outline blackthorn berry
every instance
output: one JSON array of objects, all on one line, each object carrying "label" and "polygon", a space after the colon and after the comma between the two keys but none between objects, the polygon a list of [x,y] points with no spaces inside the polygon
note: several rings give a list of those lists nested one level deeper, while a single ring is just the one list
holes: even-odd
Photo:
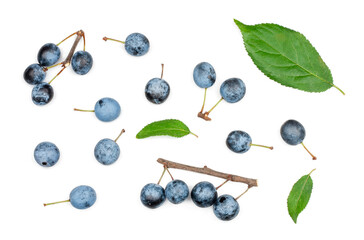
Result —
[{"label": "blackthorn berry", "polygon": [[120,153],[120,149],[117,143],[113,140],[105,138],[105,139],[100,140],[95,147],[94,151],[94,155],[97,160],[98,161],[102,164],[105,165],[109,165],[115,162],[119,157]]},{"label": "blackthorn berry", "polygon": [[166,196],[169,201],[174,204],[178,204],[182,202],[188,197],[189,193],[189,189],[187,185],[184,181],[178,180],[173,180],[167,184],[165,191]]},{"label": "blackthorn berry", "polygon": [[149,208],[153,209],[158,207],[163,204],[166,198],[165,191],[159,184],[150,183],[146,185],[145,185],[141,191],[140,198],[141,201],[143,205]]},{"label": "blackthorn berry", "polygon": [[53,99],[54,93],[52,86],[50,84],[43,82],[34,86],[33,90],[31,95],[33,103],[37,105],[45,105],[47,104]]},{"label": "blackthorn berry", "polygon": [[194,203],[199,207],[205,208],[206,207],[212,206],[215,202],[217,198],[217,192],[215,187],[209,182],[204,181],[195,185],[191,192],[191,197]]},{"label": "blackthorn berry", "polygon": [[313,160],[317,159],[306,147],[303,143],[306,133],[305,134],[305,129],[302,124],[295,120],[287,120],[281,127],[280,132],[283,139],[287,144],[294,145],[301,144],[305,149],[311,156]]},{"label": "blackthorn berry", "polygon": [[251,138],[249,134],[243,131],[237,130],[231,132],[228,136],[226,140],[226,144],[230,150],[236,153],[243,153],[247,152],[250,148],[252,146],[257,146],[267,148],[273,150],[273,147],[265,146],[266,145],[253,144]]},{"label": "blackthorn berry", "polygon": [[241,100],[244,96],[246,91],[246,87],[244,83],[241,79],[237,78],[232,78],[225,80],[222,84],[220,88],[220,93],[223,99],[228,102],[231,103],[235,103]]},{"label": "blackthorn berry", "polygon": [[121,111],[121,109],[119,103],[115,100],[111,98],[103,98],[98,101],[97,101],[95,105],[94,110],[85,110],[74,108],[75,111],[90,112],[95,112],[96,117],[100,120],[104,122],[109,122],[114,120],[120,115]]},{"label": "blackthorn berry", "polygon": [[140,56],[144,55],[148,52],[150,45],[149,41],[143,34],[139,33],[132,33],[126,38],[125,43],[125,48],[127,52],[131,55],[136,56]]},{"label": "blackthorn berry", "polygon": [[38,64],[30,64],[32,65],[28,66],[24,72],[23,77],[25,81],[29,84],[34,85],[41,83],[45,78],[46,77],[46,73],[43,69],[43,67]]},{"label": "blackthorn berry", "polygon": [[194,67],[193,76],[194,82],[201,88],[208,88],[212,86],[215,83],[216,79],[216,75],[215,71],[213,67],[210,63],[204,62],[200,62],[202,63],[197,64],[195,68]]},{"label": "blackthorn berry", "polygon": [[170,87],[168,83],[164,80],[163,81],[163,76],[164,64],[162,64],[161,78],[154,78],[149,81],[148,82],[145,88],[145,95],[147,99],[151,102],[155,104],[160,104],[164,102],[168,97],[170,92]]},{"label": "blackthorn berry", "polygon": [[96,117],[100,120],[104,122],[109,122],[114,120],[120,115],[121,111],[121,109],[119,103],[115,100],[111,98],[103,98],[96,102],[94,109]]},{"label": "blackthorn berry", "polygon": [[53,43],[46,43],[48,44],[43,45],[40,49],[37,56],[39,64],[42,66],[49,66],[53,65],[59,60],[61,52],[60,51],[59,47]]},{"label": "blackthorn berry", "polygon": [[148,82],[145,88],[145,95],[147,99],[151,102],[156,104],[160,104],[164,102],[168,97],[170,92],[170,87],[168,83],[164,80],[159,78],[154,78],[149,81]]},{"label": "blackthorn berry", "polygon": [[240,209],[239,204],[231,195],[226,194],[221,196],[215,201],[213,208],[213,211],[217,218],[224,221],[232,220],[234,218],[238,215]]},{"label": "blackthorn berry", "polygon": [[84,185],[82,185],[73,189],[70,194],[70,202],[72,206],[78,209],[86,209],[90,207],[95,203],[96,199],[96,193],[94,189],[92,187]]},{"label": "blackthorn berry", "polygon": [[73,56],[71,62],[72,68],[76,73],[80,75],[84,75],[88,73],[92,67],[93,63],[93,60],[91,54],[85,51],[77,51]]},{"label": "blackthorn berry", "polygon": [[34,151],[34,158],[39,165],[43,167],[50,167],[54,165],[58,162],[60,156],[60,152],[56,145],[50,142],[40,142],[36,147]]},{"label": "blackthorn berry", "polygon": [[226,140],[226,143],[229,149],[234,152],[239,153],[244,153],[248,151],[250,149],[252,141],[251,137],[247,133],[242,131],[236,130],[237,131],[232,131],[228,136]]},{"label": "blackthorn berry", "polygon": [[287,120],[281,127],[281,128],[280,132],[283,139],[287,144],[294,145],[301,144],[305,137],[305,129],[302,124],[295,120]]}]

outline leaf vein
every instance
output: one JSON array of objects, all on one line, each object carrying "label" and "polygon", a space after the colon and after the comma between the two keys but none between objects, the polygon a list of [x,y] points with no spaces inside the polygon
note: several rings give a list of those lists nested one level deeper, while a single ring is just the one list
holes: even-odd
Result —
[{"label": "leaf vein", "polygon": [[[302,69],[308,73],[314,76],[322,81],[327,83],[328,84],[332,86],[334,86],[333,84],[319,76],[313,73],[297,63],[296,63],[287,56],[279,51],[266,41],[263,39],[258,35],[253,32],[250,33],[254,35],[262,41],[264,42],[273,49],[280,53],[281,55],[290,61],[294,64],[295,64]],[[257,30],[259,32],[260,32],[258,28]]]},{"label": "leaf vein", "polygon": [[298,198],[297,197],[296,209],[298,205],[298,203],[302,195],[303,191],[310,176],[311,175],[308,175],[302,187]]},{"label": "leaf vein", "polygon": [[149,130],[146,131],[150,132],[160,132],[161,130],[165,130],[163,131],[168,130],[172,130],[184,132],[190,133],[191,132],[183,129],[173,128],[161,128],[163,129]]}]

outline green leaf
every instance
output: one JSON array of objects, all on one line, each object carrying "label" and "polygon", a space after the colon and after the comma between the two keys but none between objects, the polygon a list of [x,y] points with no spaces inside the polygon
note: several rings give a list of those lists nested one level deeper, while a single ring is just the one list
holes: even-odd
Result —
[{"label": "green leaf", "polygon": [[298,180],[294,185],[288,197],[287,202],[288,210],[289,214],[294,222],[297,223],[297,218],[300,213],[304,210],[309,201],[311,194],[313,186],[313,182],[310,176],[311,174],[315,169],[314,169],[307,175],[305,175]]},{"label": "green leaf", "polygon": [[310,92],[322,92],[332,87],[337,88],[341,93],[345,94],[343,91],[333,84],[333,79],[329,68],[324,62],[317,51],[305,37],[300,33],[276,24],[268,24],[246,25],[234,19],[235,22],[241,31],[243,37],[246,50],[256,66],[267,76],[273,80],[283,85],[305,91]]},{"label": "green leaf", "polygon": [[169,119],[167,120],[157,121],[149,124],[142,129],[136,136],[136,138],[141,139],[153,136],[157,136],[166,135],[179,138],[189,134],[194,134],[197,138],[197,135],[196,135],[190,131],[188,127],[182,122],[178,120],[174,119]]}]

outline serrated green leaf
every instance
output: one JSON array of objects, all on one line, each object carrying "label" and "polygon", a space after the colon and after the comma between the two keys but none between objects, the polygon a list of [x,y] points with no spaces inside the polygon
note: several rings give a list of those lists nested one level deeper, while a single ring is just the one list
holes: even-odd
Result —
[{"label": "serrated green leaf", "polygon": [[289,214],[294,222],[297,223],[297,218],[300,213],[304,210],[308,203],[310,198],[313,186],[313,182],[311,177],[310,176],[313,170],[307,175],[305,175],[298,180],[294,185],[288,197],[287,202],[288,210]]},{"label": "serrated green leaf", "polygon": [[197,138],[197,135],[196,135],[190,131],[188,127],[182,122],[178,120],[174,119],[166,119],[168,120],[157,121],[149,124],[142,129],[136,136],[136,138],[141,139],[153,136],[157,136],[166,135],[179,138],[185,136],[189,134],[194,134]]},{"label": "serrated green leaf", "polygon": [[344,94],[343,91],[333,84],[333,80],[330,69],[324,62],[317,51],[305,37],[300,33],[276,24],[268,24],[246,25],[237,20],[234,20],[242,33],[246,50],[256,66],[267,76],[273,80],[283,85],[305,91],[310,92],[322,92],[332,87],[334,87]]}]

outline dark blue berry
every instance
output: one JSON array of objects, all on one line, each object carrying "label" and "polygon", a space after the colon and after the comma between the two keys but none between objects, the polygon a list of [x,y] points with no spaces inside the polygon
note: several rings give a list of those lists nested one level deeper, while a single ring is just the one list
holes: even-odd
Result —
[{"label": "dark blue berry", "polygon": [[72,68],[76,73],[80,75],[84,75],[88,73],[92,67],[93,63],[93,60],[91,54],[85,51],[79,51],[75,53],[74,54],[71,61]]},{"label": "dark blue berry", "polygon": [[195,185],[191,192],[191,197],[194,203],[199,207],[205,208],[206,207],[212,206],[215,202],[217,198],[217,192],[215,187],[209,182],[204,181],[199,183]]},{"label": "dark blue berry", "polygon": [[280,132],[282,137],[285,142],[291,145],[296,145],[302,143],[305,137],[305,129],[302,124],[295,120],[287,120],[282,126]]},{"label": "dark blue berry", "polygon": [[46,77],[46,73],[43,69],[43,67],[38,64],[30,64],[32,65],[28,66],[24,72],[23,77],[25,81],[29,84],[34,85],[41,83],[45,78]]},{"label": "dark blue berry", "polygon": [[108,139],[103,139],[99,141],[95,147],[94,151],[94,155],[97,160],[98,161],[102,164],[105,165],[109,165],[115,162],[119,157],[120,153],[120,149],[118,145],[114,140]]},{"label": "dark blue berry", "polygon": [[37,56],[39,64],[43,66],[49,66],[53,65],[59,60],[61,52],[58,46],[52,43],[48,43],[44,45],[43,45],[39,51]]},{"label": "dark blue berry", "polygon": [[148,51],[150,46],[149,41],[143,34],[139,33],[132,33],[126,38],[125,43],[125,48],[127,52],[131,55],[136,56],[140,56],[145,55]]},{"label": "dark blue berry", "polygon": [[201,88],[208,88],[212,86],[215,83],[216,79],[216,74],[214,69],[212,65],[206,62],[202,62],[198,64],[197,64],[195,68],[194,67],[193,76],[194,82]]},{"label": "dark blue berry", "polygon": [[73,189],[70,194],[70,202],[72,206],[78,209],[86,209],[90,207],[95,203],[96,199],[96,194],[95,190],[92,187],[88,186],[82,185]]},{"label": "dark blue berry", "polygon": [[49,103],[52,99],[54,95],[54,92],[52,87],[50,84],[43,82],[44,83],[40,83],[35,86],[34,87],[31,95],[33,103],[37,105],[45,105]]},{"label": "dark blue berry", "polygon": [[60,152],[56,145],[50,142],[40,142],[36,147],[34,151],[34,158],[39,165],[43,167],[50,167],[54,165],[58,162],[60,156]]},{"label": "dark blue berry", "polygon": [[225,100],[230,103],[235,103],[241,100],[244,96],[246,91],[246,87],[244,83],[241,79],[237,78],[231,78],[229,79],[224,81],[221,86],[220,89],[220,93],[224,100]]},{"label": "dark blue berry", "polygon": [[226,194],[219,197],[214,204],[213,209],[213,211],[217,218],[224,221],[228,221],[233,219],[234,218],[238,215],[240,209],[239,204],[231,195],[226,195]]},{"label": "dark blue berry", "polygon": [[103,98],[96,102],[94,109],[96,117],[100,120],[104,122],[109,122],[114,120],[120,115],[121,111],[121,109],[119,103],[115,100],[111,98]]},{"label": "dark blue berry", "polygon": [[226,140],[226,144],[231,151],[238,153],[244,153],[248,151],[250,149],[252,141],[251,137],[247,133],[242,131],[236,130],[237,131],[232,131],[228,136]]},{"label": "dark blue berry", "polygon": [[147,99],[151,102],[155,104],[160,104],[164,102],[168,97],[170,92],[170,87],[168,83],[164,80],[159,78],[152,78],[147,84],[145,88],[145,95]]},{"label": "dark blue berry", "polygon": [[178,204],[182,202],[188,197],[189,193],[189,189],[187,185],[184,181],[178,180],[173,180],[167,184],[165,191],[166,196],[169,201],[174,204]]},{"label": "dark blue berry", "polygon": [[165,190],[158,184],[150,183],[146,185],[145,185],[141,191],[140,198],[141,201],[143,205],[149,208],[151,208],[153,209],[158,207],[163,204],[166,198],[165,194]]}]

